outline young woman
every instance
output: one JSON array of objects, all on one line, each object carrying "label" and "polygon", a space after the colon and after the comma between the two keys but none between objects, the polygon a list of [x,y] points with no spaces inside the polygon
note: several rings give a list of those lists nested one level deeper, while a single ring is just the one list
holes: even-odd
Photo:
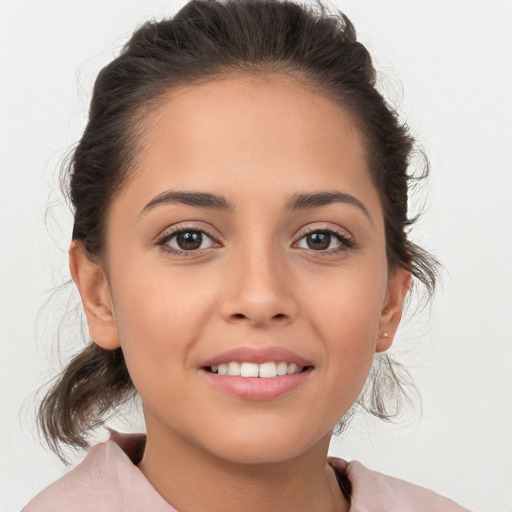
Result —
[{"label": "young woman", "polygon": [[355,30],[345,15],[310,9],[288,2],[250,0],[225,2],[191,1],[172,19],[145,24],[135,33],[119,57],[101,71],[95,85],[88,124],[69,166],[70,197],[76,211],[69,263],[87,318],[91,343],[72,360],[39,409],[42,431],[56,452],[61,443],[85,448],[87,434],[104,420],[108,412],[136,392],[142,399],[147,435],[112,434],[110,441],[93,447],[84,462],[35,497],[24,511],[262,511],[459,511],[465,509],[429,490],[371,471],[359,463],[326,458],[332,431],[343,426],[356,403],[385,419],[389,414],[385,400],[397,400],[402,390],[391,359],[386,356],[400,322],[403,304],[413,279],[433,290],[435,273],[434,261],[407,237],[408,164],[415,142],[375,88],[375,74],[368,51],[356,40]]}]

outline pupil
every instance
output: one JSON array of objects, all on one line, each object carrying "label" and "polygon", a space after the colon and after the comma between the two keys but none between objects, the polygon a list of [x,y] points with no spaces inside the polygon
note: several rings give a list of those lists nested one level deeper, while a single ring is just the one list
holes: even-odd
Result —
[{"label": "pupil", "polygon": [[197,249],[201,246],[202,240],[202,234],[199,232],[185,232],[177,234],[177,243],[180,248],[184,250],[192,250]]},{"label": "pupil", "polygon": [[329,247],[331,239],[331,235],[327,233],[318,232],[316,233],[312,233],[307,236],[307,243],[309,248],[316,250],[326,249]]}]

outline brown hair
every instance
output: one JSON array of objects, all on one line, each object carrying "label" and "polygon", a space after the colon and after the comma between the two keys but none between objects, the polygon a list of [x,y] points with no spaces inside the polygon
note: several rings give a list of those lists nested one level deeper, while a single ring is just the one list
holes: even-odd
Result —
[{"label": "brown hair", "polygon": [[[101,259],[105,249],[105,218],[110,204],[127,179],[138,148],[138,129],[144,116],[159,105],[159,99],[171,88],[230,73],[284,73],[314,86],[339,102],[353,118],[364,137],[369,169],[383,205],[388,262],[391,268],[399,266],[409,270],[432,293],[435,285],[436,269],[435,260],[408,239],[407,232],[413,221],[408,216],[408,188],[413,177],[407,173],[415,141],[376,88],[376,76],[369,53],[357,40],[353,25],[342,12],[330,13],[320,4],[316,7],[305,7],[289,1],[267,0],[191,0],[172,18],[146,23],[137,30],[116,59],[101,70],[95,83],[87,125],[68,167],[69,193],[75,212],[72,238],[82,245],[91,259]],[[59,443],[85,448],[88,432],[104,423],[114,409],[135,393],[121,349],[110,351],[91,343],[73,358],[43,399],[39,411],[39,424],[43,435],[52,449],[62,456]],[[359,405],[381,418],[388,419],[393,416],[405,391],[398,366],[385,354],[376,359],[366,387],[358,401]]]}]

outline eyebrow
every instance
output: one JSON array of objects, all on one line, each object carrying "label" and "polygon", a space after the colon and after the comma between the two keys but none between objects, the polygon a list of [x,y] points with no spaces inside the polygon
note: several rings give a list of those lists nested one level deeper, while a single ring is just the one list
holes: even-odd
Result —
[{"label": "eyebrow", "polygon": [[367,209],[361,201],[352,195],[343,192],[335,191],[329,191],[325,192],[321,192],[308,194],[296,194],[286,203],[286,211],[295,210],[300,210],[311,209],[320,207],[335,203],[342,203],[354,206],[361,210],[368,218],[371,223],[372,219]]},{"label": "eyebrow", "polygon": [[224,197],[215,194],[199,192],[173,191],[167,191],[158,195],[149,202],[143,209],[139,215],[143,214],[159,205],[174,203],[178,203],[193,206],[210,209],[232,210],[233,208],[229,201]]},{"label": "eyebrow", "polygon": [[[233,206],[228,199],[220,195],[202,192],[182,191],[165,191],[154,198],[144,207],[139,216],[160,205],[178,203],[203,208],[229,211],[233,210]],[[371,222],[372,220],[367,209],[361,201],[352,195],[343,192],[335,191],[328,191],[306,194],[296,194],[288,200],[285,207],[286,211],[313,209],[335,203],[342,203],[354,206],[361,210],[368,218]]]}]

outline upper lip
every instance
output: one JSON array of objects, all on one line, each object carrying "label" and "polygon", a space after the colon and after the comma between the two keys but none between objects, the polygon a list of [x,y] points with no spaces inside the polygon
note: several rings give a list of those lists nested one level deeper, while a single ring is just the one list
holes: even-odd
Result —
[{"label": "upper lip", "polygon": [[237,347],[214,356],[204,361],[200,367],[205,367],[222,364],[226,364],[233,361],[242,362],[248,362],[260,364],[267,362],[280,362],[293,363],[299,366],[313,366],[311,362],[300,356],[291,350],[281,347]]}]

